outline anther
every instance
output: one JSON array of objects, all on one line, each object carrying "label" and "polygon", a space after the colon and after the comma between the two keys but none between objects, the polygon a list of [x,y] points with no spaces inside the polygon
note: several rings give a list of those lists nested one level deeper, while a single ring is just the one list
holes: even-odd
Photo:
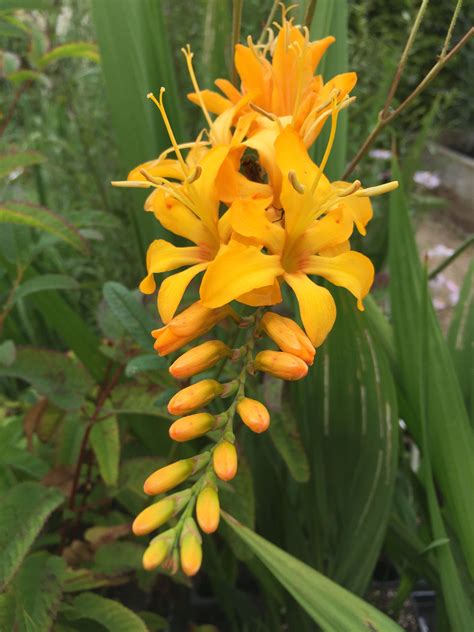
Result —
[{"label": "anther", "polygon": [[199,165],[197,165],[188,177],[186,181],[190,184],[191,184],[197,180],[200,176],[202,172],[202,167]]},{"label": "anther", "polygon": [[303,194],[305,191],[305,186],[300,183],[294,170],[288,172],[288,178],[290,182],[293,187],[298,193]]},{"label": "anther", "polygon": [[361,183],[359,180],[355,180],[352,184],[345,188],[338,191],[337,194],[338,197],[345,197],[350,195],[357,191],[361,188]]},{"label": "anther", "polygon": [[387,183],[386,183],[372,187],[358,190],[355,195],[358,197],[371,197],[383,194],[397,189],[399,185],[398,181],[392,181]]}]

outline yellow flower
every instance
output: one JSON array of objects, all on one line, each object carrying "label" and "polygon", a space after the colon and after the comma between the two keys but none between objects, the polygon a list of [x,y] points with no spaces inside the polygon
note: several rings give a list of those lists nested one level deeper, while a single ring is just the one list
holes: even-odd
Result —
[{"label": "yellow flower", "polygon": [[[265,207],[269,200],[241,200],[234,202],[229,211],[233,230],[242,236],[257,249],[263,246],[269,254],[259,253],[259,258],[253,257],[251,267],[246,261],[239,269],[239,275],[232,283],[227,282],[228,272],[236,263],[232,252],[222,250],[209,268],[201,286],[201,300],[203,305],[215,308],[228,303],[254,288],[264,288],[285,281],[293,290],[299,303],[301,318],[308,337],[315,346],[321,345],[334,324],[336,308],[330,292],[310,279],[308,275],[317,275],[349,290],[357,299],[359,309],[363,309],[362,300],[370,290],[374,274],[373,265],[367,257],[357,252],[350,251],[349,240],[355,222],[364,229],[370,215],[361,198],[393,189],[397,183],[391,183],[370,189],[362,189],[359,183],[343,188],[332,185],[322,173],[332,144],[331,138],[320,168],[312,162],[301,139],[290,125],[278,137],[275,146],[277,164],[282,173],[282,182],[280,220],[275,222],[276,210]],[[332,139],[335,131],[335,119],[333,121]]]}]

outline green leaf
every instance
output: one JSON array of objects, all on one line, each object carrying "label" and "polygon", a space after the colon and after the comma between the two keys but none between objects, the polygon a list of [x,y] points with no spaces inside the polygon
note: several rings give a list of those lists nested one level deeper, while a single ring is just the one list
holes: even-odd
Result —
[{"label": "green leaf", "polygon": [[26,151],[22,152],[13,152],[0,154],[0,178],[3,178],[7,176],[12,172],[18,169],[23,169],[29,166],[42,163],[46,160],[45,156],[36,151]]},{"label": "green leaf", "polygon": [[[19,632],[28,632],[32,629],[36,632],[46,632],[50,631],[61,601],[66,565],[62,558],[43,552],[30,555],[24,562],[13,583],[13,588],[16,599],[16,623],[13,629]],[[35,625],[30,629],[30,620]]]},{"label": "green leaf", "polygon": [[29,226],[52,234],[59,238],[83,254],[88,254],[88,248],[87,244],[75,227],[70,224],[61,216],[43,207],[37,206],[22,202],[7,201],[0,203],[0,223],[9,223]]},{"label": "green leaf", "polygon": [[93,381],[83,367],[66,354],[54,351],[29,347],[17,348],[16,360],[8,366],[0,366],[0,376],[15,377],[26,381],[33,385],[41,394],[47,397],[61,409],[76,409],[80,407],[86,394],[93,385]]},{"label": "green leaf", "polygon": [[144,372],[161,371],[168,368],[168,360],[155,354],[154,355],[148,354],[133,357],[127,364],[125,370],[125,375],[128,377],[133,377],[138,374]]},{"label": "green leaf", "polygon": [[1,10],[15,10],[19,9],[30,10],[36,10],[51,9],[51,0],[2,0]]},{"label": "green leaf", "polygon": [[0,591],[6,586],[19,567],[50,514],[63,502],[64,498],[60,492],[53,488],[46,488],[38,483],[26,482],[15,486],[4,495],[2,499],[0,517]]},{"label": "green leaf", "polygon": [[68,618],[72,620],[85,619],[90,619],[102,625],[110,632],[147,632],[147,629],[143,621],[133,612],[118,602],[100,596],[90,592],[84,593],[75,598],[73,603],[74,611],[68,613]]},{"label": "green leaf", "polygon": [[111,542],[100,547],[97,551],[94,560],[94,569],[98,574],[117,575],[142,569],[142,558],[146,548],[144,545],[134,542]]},{"label": "green leaf", "polygon": [[326,632],[403,632],[396,623],[367,603],[284,551],[248,529],[225,512],[223,516],[225,521],[246,547],[255,554],[296,600],[312,619]]},{"label": "green leaf", "polygon": [[120,439],[118,422],[115,416],[96,422],[93,426],[90,435],[90,439],[93,451],[97,459],[101,476],[106,485],[113,486],[117,484],[118,479],[120,455]]},{"label": "green leaf", "polygon": [[14,363],[16,356],[16,348],[13,340],[6,340],[0,344],[0,365],[10,366]]},{"label": "green leaf", "polygon": [[58,60],[72,58],[82,58],[87,59],[96,63],[99,63],[100,59],[97,46],[96,44],[89,42],[72,42],[55,47],[37,60],[37,66],[42,69],[57,61]]},{"label": "green leaf", "polygon": [[128,334],[141,346],[145,349],[149,350],[152,346],[151,330],[156,326],[153,320],[147,311],[138,301],[132,292],[119,283],[110,281],[105,284],[103,290],[104,297],[112,312]]},{"label": "green leaf", "polygon": [[474,355],[474,261],[472,261],[464,280],[460,295],[459,301],[455,308],[448,334],[448,342],[458,379],[460,384],[467,410],[471,416],[471,423],[474,424],[474,365],[472,359]]},{"label": "green leaf", "polygon": [[124,582],[118,578],[109,578],[94,574],[91,570],[83,568],[77,569],[67,568],[65,578],[63,589],[66,593],[82,592],[83,591],[98,588],[117,585]]},{"label": "green leaf", "polygon": [[32,70],[19,70],[15,72],[9,73],[6,79],[10,82],[15,85],[19,85],[27,81],[33,81],[41,79],[44,79],[44,75],[42,73]]},{"label": "green leaf", "polygon": [[[422,360],[416,352],[422,334],[421,315],[426,307],[423,303],[423,274],[402,186],[390,194],[390,235],[389,250],[391,306],[398,364],[403,391],[411,403],[411,411],[421,411],[421,405],[419,388],[420,361],[425,365],[427,389],[427,419],[429,423],[429,450],[434,476],[441,489],[447,513],[461,545],[470,572],[474,577],[474,505],[471,491],[474,484],[474,438],[449,350],[441,332],[436,315],[429,301],[427,318],[428,342],[427,354]],[[417,412],[406,417],[405,421],[418,442],[421,443],[421,424]],[[394,160],[392,173],[396,179],[401,179],[398,165]]]},{"label": "green leaf", "polygon": [[[238,470],[237,474],[231,482],[219,489],[220,502],[222,507],[236,515],[241,522],[251,528],[255,527],[255,501],[252,477],[252,473],[246,460],[240,458]],[[220,528],[223,533],[228,540],[235,554],[239,559],[244,560],[248,559],[251,555],[247,547],[243,545],[227,525],[223,523]]]},{"label": "green leaf", "polygon": [[[163,16],[164,4],[153,0],[141,0],[137,3],[126,0],[92,0],[92,14],[101,56],[101,68],[103,72],[113,128],[121,162],[122,175],[118,174],[115,179],[123,179],[130,169],[145,161],[155,158],[171,144],[158,111],[146,96],[150,90],[158,91],[162,85],[166,88],[164,102],[178,142],[185,142],[182,124],[182,101],[178,98],[177,75],[173,65],[173,55],[169,49],[168,35]],[[130,221],[135,234],[136,244],[144,263],[146,250],[152,238],[164,234],[162,229],[151,214],[142,212],[144,196],[135,191],[130,193],[126,206],[130,209]]]},{"label": "green leaf", "polygon": [[15,302],[24,298],[30,294],[50,290],[76,290],[80,287],[76,280],[69,276],[58,274],[46,274],[32,278],[19,285],[14,295],[14,300]]}]

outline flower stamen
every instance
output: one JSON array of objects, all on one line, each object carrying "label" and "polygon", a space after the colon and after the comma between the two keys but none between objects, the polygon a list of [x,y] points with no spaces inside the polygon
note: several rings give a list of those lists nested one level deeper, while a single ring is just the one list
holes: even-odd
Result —
[{"label": "flower stamen", "polygon": [[151,99],[155,104],[158,108],[162,117],[173,147],[176,153],[178,159],[185,175],[188,175],[189,169],[182,155],[175,137],[163,103],[163,95],[165,91],[164,87],[160,87],[159,101],[152,92],[147,94],[147,98]]}]

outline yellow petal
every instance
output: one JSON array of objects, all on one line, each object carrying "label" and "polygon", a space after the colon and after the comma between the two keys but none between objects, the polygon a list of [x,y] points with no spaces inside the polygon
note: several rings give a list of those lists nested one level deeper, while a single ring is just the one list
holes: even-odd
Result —
[{"label": "yellow petal", "polygon": [[220,199],[227,204],[231,204],[236,198],[265,197],[271,196],[271,187],[267,184],[251,181],[239,172],[239,165],[235,166],[233,161],[230,156],[223,162],[217,178],[216,185]]},{"label": "yellow petal", "polygon": [[332,257],[315,256],[309,257],[308,261],[304,268],[305,272],[322,276],[333,284],[344,287],[350,291],[357,298],[359,310],[364,310],[362,300],[368,293],[373,282],[374,274],[374,268],[372,262],[364,255],[355,251],[351,251]]},{"label": "yellow petal", "polygon": [[256,96],[255,102],[259,105],[265,106],[261,101],[263,90],[264,81],[263,66],[261,62],[249,48],[237,43],[235,50],[234,60],[236,68],[246,92],[254,92]]},{"label": "yellow petal", "polygon": [[314,73],[322,57],[328,48],[336,39],[332,36],[328,36],[320,40],[315,41],[310,43],[311,56],[311,60],[312,72]]},{"label": "yellow petal", "polygon": [[180,180],[184,179],[183,171],[178,160],[170,159],[156,159],[141,164],[131,170],[127,177],[128,180],[137,181],[145,181],[146,179],[144,175],[139,171],[146,170],[151,175],[155,177],[171,178]]},{"label": "yellow petal", "polygon": [[276,278],[273,285],[256,289],[239,296],[236,300],[246,305],[257,307],[260,306],[265,306],[277,304],[281,302],[282,298],[279,281]]},{"label": "yellow petal", "polygon": [[170,271],[176,268],[202,261],[199,248],[195,247],[177,247],[164,240],[154,240],[150,245],[147,252],[146,262],[147,266],[147,275],[140,284],[140,290],[144,293],[152,293],[155,289],[155,283],[153,278],[153,274],[163,272]]},{"label": "yellow petal", "polygon": [[192,209],[201,219],[209,230],[215,235],[217,231],[218,210],[219,204],[217,190],[215,184],[218,172],[229,152],[229,147],[223,146],[216,146],[206,153],[200,164],[202,170],[200,176],[191,184],[187,185],[188,194],[192,204]]},{"label": "yellow petal", "polygon": [[259,155],[259,160],[266,172],[273,189],[274,195],[274,202],[276,206],[280,206],[279,198],[281,187],[281,183],[282,177],[280,169],[277,163],[275,149],[275,142],[278,135],[278,127],[276,124],[260,130],[247,139],[244,144],[248,147],[256,150]]},{"label": "yellow petal", "polygon": [[285,274],[284,279],[290,286],[294,292],[298,301],[300,312],[302,322],[307,335],[315,347],[321,346],[334,324],[336,316],[336,307],[333,297],[327,289],[318,285],[309,279],[308,275],[301,273],[294,273],[292,274]]},{"label": "yellow petal", "polygon": [[252,290],[272,285],[276,277],[283,273],[279,257],[275,255],[265,255],[257,247],[245,245],[233,240],[226,246],[222,247],[221,252],[211,263],[202,280],[200,292],[202,304],[208,307],[219,307]]},{"label": "yellow petal", "polygon": [[[232,103],[227,99],[216,92],[205,89],[200,92],[200,96],[204,103],[207,110],[216,114],[220,114],[232,106]],[[200,107],[200,100],[197,93],[189,93],[187,96],[190,101]]]},{"label": "yellow petal", "polygon": [[239,199],[235,200],[229,210],[231,219],[231,224],[234,231],[246,237],[253,238],[260,244],[265,246],[273,253],[281,253],[283,248],[285,236],[285,232],[283,228],[277,224],[269,221],[266,215],[265,210],[271,201],[270,197],[265,199]]},{"label": "yellow petal", "polygon": [[214,83],[232,103],[236,103],[241,98],[241,94],[235,87],[231,82],[225,79],[217,79]]},{"label": "yellow petal", "polygon": [[339,245],[347,241],[353,232],[353,223],[351,214],[343,208],[339,208],[320,219],[315,221],[304,233],[296,245],[299,250],[303,253],[316,254]]},{"label": "yellow petal", "polygon": [[[361,197],[350,195],[340,201],[348,209],[352,216],[354,222],[357,228],[362,235],[366,235],[366,226],[373,216],[373,212],[371,202],[369,197]],[[340,181],[336,181],[332,183],[333,187],[339,188],[343,189],[349,187],[352,183]]]},{"label": "yellow petal", "polygon": [[157,306],[161,318],[164,323],[168,323],[173,317],[189,284],[195,276],[207,268],[208,263],[202,263],[188,268],[180,272],[167,277],[161,284],[158,294]]}]

